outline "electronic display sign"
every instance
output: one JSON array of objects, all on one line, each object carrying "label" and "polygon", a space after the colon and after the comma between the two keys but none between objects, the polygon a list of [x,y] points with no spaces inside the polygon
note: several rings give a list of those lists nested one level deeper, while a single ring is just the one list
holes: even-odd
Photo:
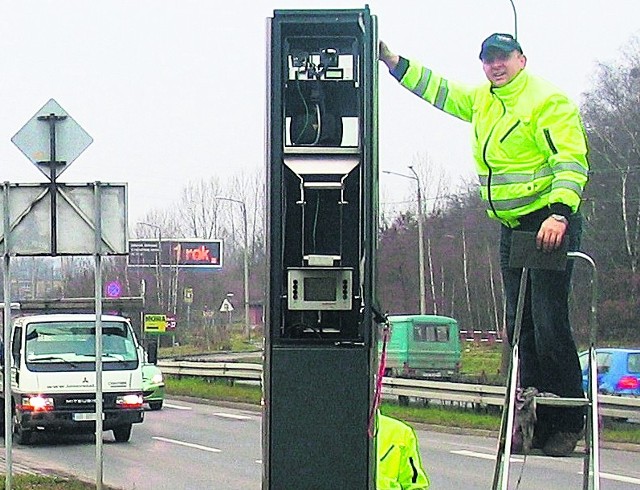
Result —
[{"label": "electronic display sign", "polygon": [[222,241],[217,239],[213,240],[189,239],[164,239],[160,241],[151,239],[130,239],[129,245],[128,265],[146,267],[159,266],[166,267],[177,266],[183,268],[222,268]]},{"label": "electronic display sign", "polygon": [[160,243],[158,240],[146,239],[130,239],[128,242],[128,254],[127,258],[129,266],[154,266],[159,265],[160,253]]}]

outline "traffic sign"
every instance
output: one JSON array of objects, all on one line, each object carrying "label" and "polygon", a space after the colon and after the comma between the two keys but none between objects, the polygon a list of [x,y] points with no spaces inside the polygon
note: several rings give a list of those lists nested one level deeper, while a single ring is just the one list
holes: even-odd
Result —
[{"label": "traffic sign", "polygon": [[128,242],[128,266],[160,266],[160,243],[158,240],[142,239],[130,239]]},{"label": "traffic sign", "polygon": [[234,308],[227,298],[225,298],[222,303],[220,309],[221,312],[229,312],[234,311]]},{"label": "traffic sign", "polygon": [[47,178],[52,179],[52,175],[59,176],[94,140],[54,99],[50,99],[12,138],[11,140],[18,148]]},{"label": "traffic sign", "polygon": [[122,288],[120,282],[118,281],[111,281],[106,284],[105,288],[106,296],[110,298],[118,298],[120,297],[122,292]]},{"label": "traffic sign", "polygon": [[166,330],[167,332],[171,331],[175,331],[176,329],[177,324],[176,317],[172,315],[167,315],[166,320],[167,321],[166,326]]},{"label": "traffic sign", "polygon": [[184,303],[187,304],[192,304],[193,302],[193,288],[187,287],[189,288],[184,288]]},{"label": "traffic sign", "polygon": [[167,328],[167,315],[150,314],[146,314],[144,317],[144,331],[147,333],[164,333]]}]

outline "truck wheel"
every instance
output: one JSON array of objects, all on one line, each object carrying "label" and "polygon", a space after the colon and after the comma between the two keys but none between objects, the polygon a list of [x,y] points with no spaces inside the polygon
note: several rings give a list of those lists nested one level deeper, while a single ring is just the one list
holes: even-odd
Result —
[{"label": "truck wheel", "polygon": [[31,443],[32,435],[32,431],[21,426],[16,417],[14,415],[13,422],[13,440],[19,445],[28,445]]},{"label": "truck wheel", "polygon": [[132,427],[132,423],[127,425],[121,426],[112,429],[113,434],[116,442],[125,442],[129,441],[131,435]]},{"label": "truck wheel", "polygon": [[150,410],[155,411],[159,410],[161,409],[163,405],[163,401],[161,400],[159,401],[149,402],[149,406]]}]

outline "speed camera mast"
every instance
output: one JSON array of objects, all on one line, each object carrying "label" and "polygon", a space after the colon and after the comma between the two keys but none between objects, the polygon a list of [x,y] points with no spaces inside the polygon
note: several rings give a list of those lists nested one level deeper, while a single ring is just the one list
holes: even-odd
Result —
[{"label": "speed camera mast", "polygon": [[265,338],[263,446],[263,489],[320,488],[375,488],[375,445],[369,434],[372,419],[376,334],[374,318],[377,211],[377,21],[367,8],[354,10],[276,10],[268,23],[268,56],[269,60],[267,124],[268,245],[269,277]]}]

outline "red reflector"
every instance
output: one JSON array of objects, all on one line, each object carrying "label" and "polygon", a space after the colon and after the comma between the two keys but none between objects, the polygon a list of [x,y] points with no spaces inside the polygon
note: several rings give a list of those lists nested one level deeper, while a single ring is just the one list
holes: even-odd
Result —
[{"label": "red reflector", "polygon": [[16,406],[17,409],[23,412],[46,412],[53,411],[53,407],[48,406],[40,407],[35,406],[28,404],[21,404]]},{"label": "red reflector", "polygon": [[141,403],[124,403],[119,405],[119,408],[124,409],[137,409],[142,408],[143,404]]},{"label": "red reflector", "polygon": [[632,390],[637,389],[640,385],[640,383],[636,377],[630,376],[624,376],[617,382],[617,389],[624,390]]}]

